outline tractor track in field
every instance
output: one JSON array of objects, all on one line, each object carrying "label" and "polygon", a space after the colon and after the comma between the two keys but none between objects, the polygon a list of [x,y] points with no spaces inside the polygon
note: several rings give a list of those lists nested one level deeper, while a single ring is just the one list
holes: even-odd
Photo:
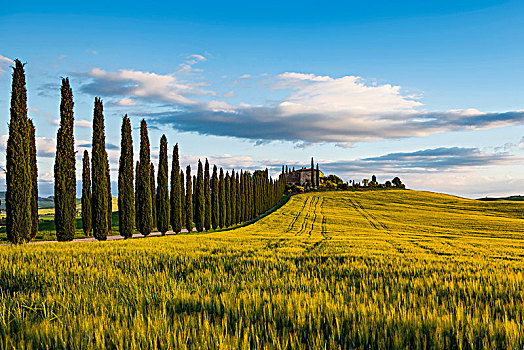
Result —
[{"label": "tractor track in field", "polygon": [[370,225],[375,229],[379,231],[384,231],[388,233],[390,233],[390,231],[388,227],[382,223],[372,214],[363,207],[362,204],[355,199],[348,198],[349,201],[352,206]]},{"label": "tractor track in field", "polygon": [[[317,249],[323,244],[327,241],[331,240],[333,238],[327,235],[327,221],[326,216],[324,210],[324,205],[325,199],[326,198],[322,197],[322,202],[320,202],[320,197],[317,203],[317,205],[319,201],[320,203],[319,211],[322,218],[321,223],[321,234],[323,238],[316,242],[310,247],[306,250],[308,254],[312,252],[313,250]],[[316,206],[315,208],[315,213],[316,211]]]},{"label": "tractor track in field", "polygon": [[326,198],[322,197],[322,202],[320,206],[320,210],[322,217],[321,230],[321,234],[324,238],[325,239],[330,239],[332,238],[327,235],[327,221],[326,216],[323,209],[324,208],[323,206]]},{"label": "tractor track in field", "polygon": [[[319,200],[318,199],[318,197],[314,197],[309,201],[309,205],[307,210],[303,221],[302,222],[300,230],[294,235],[296,236],[300,236],[301,234],[306,232],[308,224],[308,219],[309,219],[311,215],[312,209],[315,205],[315,199]],[[314,209],[313,212],[315,211]]]},{"label": "tractor track in field", "polygon": [[356,200],[355,199],[356,204],[360,207],[360,209],[368,215],[385,230],[389,232],[390,231],[388,227],[379,220],[369,211],[364,208],[361,203]]},{"label": "tractor track in field", "polygon": [[317,210],[318,210],[317,206],[320,201],[320,197],[317,196],[316,198],[316,202],[314,204],[313,219],[311,223],[311,227],[308,233],[308,238],[311,238],[311,235],[314,229],[314,226],[317,220]]},{"label": "tractor track in field", "polygon": [[304,209],[308,203],[309,199],[309,196],[304,202],[304,203],[301,209],[298,213],[292,220],[287,229],[285,232],[288,233],[293,229],[296,222],[301,215]]}]

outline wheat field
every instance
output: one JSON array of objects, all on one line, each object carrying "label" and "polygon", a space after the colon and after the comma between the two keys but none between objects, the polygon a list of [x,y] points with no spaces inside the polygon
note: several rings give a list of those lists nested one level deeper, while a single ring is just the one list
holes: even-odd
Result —
[{"label": "wheat field", "polygon": [[55,243],[0,247],[0,348],[70,348],[74,349],[131,348],[214,348],[237,349],[262,348],[276,349],[307,348],[524,348],[524,205],[517,202],[483,202],[427,192],[401,191],[339,192],[312,193],[294,196],[281,208],[251,225],[234,230],[204,234],[186,234],[121,241],[78,243]]}]

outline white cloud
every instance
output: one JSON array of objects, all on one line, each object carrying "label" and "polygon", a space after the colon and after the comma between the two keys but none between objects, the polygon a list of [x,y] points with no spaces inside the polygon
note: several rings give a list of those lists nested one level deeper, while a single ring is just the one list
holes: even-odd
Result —
[{"label": "white cloud", "polygon": [[137,104],[137,102],[130,98],[121,98],[116,104],[116,105],[121,106],[136,106]]},{"label": "white cloud", "polygon": [[188,59],[192,59],[198,61],[206,61],[206,57],[202,56],[204,55],[196,54],[192,54],[187,57]]},{"label": "white cloud", "polygon": [[366,85],[362,77],[352,76],[346,76],[339,78],[333,78],[326,76],[317,76],[310,74],[291,73],[287,72],[278,76],[279,81],[272,87],[276,89],[289,89],[293,92],[278,105],[284,114],[294,114],[318,112],[325,113],[343,113],[347,116],[361,116],[364,121],[371,121],[377,113],[394,114],[399,117],[417,112],[415,108],[422,106],[422,103],[408,96],[402,95],[400,86],[396,86],[388,84],[373,86]]},{"label": "white cloud", "polygon": [[[278,98],[267,98],[268,104],[255,106],[245,103],[232,104],[224,100],[198,98],[203,95],[218,96],[214,91],[204,90],[205,82],[187,82],[179,78],[180,70],[174,73],[162,74],[124,69],[112,73],[99,68],[94,68],[84,75],[92,79],[81,87],[81,91],[95,95],[118,97],[117,106],[133,106],[138,101],[146,103],[164,103],[159,111],[147,114],[157,126],[167,124],[178,130],[203,134],[251,139],[259,143],[277,141],[290,141],[301,146],[318,143],[333,143],[344,147],[351,146],[356,142],[426,136],[432,134],[451,131],[485,129],[524,123],[524,111],[496,112],[484,112],[470,108],[433,112],[425,110],[420,96],[405,93],[399,85],[369,83],[359,76],[347,75],[340,78],[293,72],[286,72],[264,82],[271,81],[269,93],[278,91]],[[192,70],[192,65],[205,59],[199,55],[190,55],[187,62],[188,72]],[[232,97],[234,93],[225,93],[222,98]]]},{"label": "white cloud", "polygon": [[[81,120],[76,120],[74,121],[74,125],[75,127],[86,128],[92,128],[92,121],[85,120],[79,119]],[[60,125],[60,120],[58,119],[53,119],[52,118],[51,123],[58,126]]]},{"label": "white cloud", "polygon": [[97,95],[114,96],[130,96],[151,101],[158,101],[179,104],[194,104],[198,101],[185,96],[191,94],[195,95],[211,93],[202,89],[203,83],[189,83],[181,81],[176,77],[174,73],[165,75],[126,69],[119,70],[118,72],[109,72],[99,68],[93,68],[90,72],[83,74],[93,79],[92,81],[82,86],[81,91]]},{"label": "white cloud", "polygon": [[80,120],[75,120],[74,124],[76,127],[85,128],[92,128],[92,121],[87,120],[83,120],[79,119]]},{"label": "white cloud", "polygon": [[10,66],[14,61],[11,59],[0,54],[0,73],[5,73],[6,71],[2,68],[5,67]]},{"label": "white cloud", "polygon": [[421,136],[450,131],[485,129],[524,123],[524,111],[496,112],[484,112],[474,109],[465,109],[431,112],[424,110],[420,96],[404,93],[400,86],[388,84],[367,84],[363,78],[356,76],[345,76],[338,78],[291,72],[286,72],[275,77],[270,87],[273,91],[280,90],[279,94],[289,92],[284,98],[274,99],[264,106],[254,106],[246,104],[233,105],[222,101],[210,101],[197,103],[172,110],[148,114],[157,125],[170,124],[177,130],[205,134],[243,138],[254,140],[258,143],[274,141],[290,141],[300,145],[319,143],[334,143],[340,146],[346,147],[358,142]]},{"label": "white cloud", "polygon": [[240,76],[239,79],[246,79],[251,78],[251,75],[249,74],[244,74]]},{"label": "white cloud", "polygon": [[204,71],[202,69],[194,68],[193,66],[198,63],[206,61],[206,57],[202,55],[198,54],[194,54],[187,56],[187,60],[186,62],[179,65],[179,70],[178,68],[177,73],[185,74],[189,73],[200,72]]}]

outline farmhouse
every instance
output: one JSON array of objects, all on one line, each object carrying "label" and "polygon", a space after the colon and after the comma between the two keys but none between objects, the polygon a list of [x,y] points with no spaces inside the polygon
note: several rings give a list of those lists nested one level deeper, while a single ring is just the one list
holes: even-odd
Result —
[{"label": "farmhouse", "polygon": [[[286,173],[286,181],[288,184],[295,185],[303,186],[306,182],[311,183],[312,181],[311,177],[312,171],[311,173],[311,168],[307,168],[303,167],[303,168],[296,170],[290,171]],[[320,182],[322,182],[324,175],[320,170],[314,169],[315,178],[314,181],[318,178],[320,179]]]}]

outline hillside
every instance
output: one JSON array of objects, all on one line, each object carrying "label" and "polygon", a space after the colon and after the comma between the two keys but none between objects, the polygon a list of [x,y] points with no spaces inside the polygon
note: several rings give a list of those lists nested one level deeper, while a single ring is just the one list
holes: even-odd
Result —
[{"label": "hillside", "polygon": [[480,198],[477,200],[486,201],[524,201],[524,196],[518,195],[512,195],[514,196],[502,197],[488,197]]},{"label": "hillside", "polygon": [[239,229],[203,234],[184,234],[109,242],[63,243],[37,244],[0,250],[0,286],[3,297],[0,301],[0,310],[10,310],[0,328],[5,344],[53,344],[71,348],[148,348],[148,343],[160,348],[205,348],[212,344],[225,348],[424,348],[431,344],[441,348],[523,348],[524,290],[524,202],[485,202],[426,192],[391,191],[313,193],[293,196],[286,205],[253,224]]},{"label": "hillside", "polygon": [[[39,209],[54,209],[54,200],[52,196],[48,196],[50,197],[38,197],[38,205]],[[0,210],[5,210],[5,191],[0,191],[0,202],[1,200],[0,206]],[[80,198],[77,198],[77,205],[81,204],[80,203]]]}]

